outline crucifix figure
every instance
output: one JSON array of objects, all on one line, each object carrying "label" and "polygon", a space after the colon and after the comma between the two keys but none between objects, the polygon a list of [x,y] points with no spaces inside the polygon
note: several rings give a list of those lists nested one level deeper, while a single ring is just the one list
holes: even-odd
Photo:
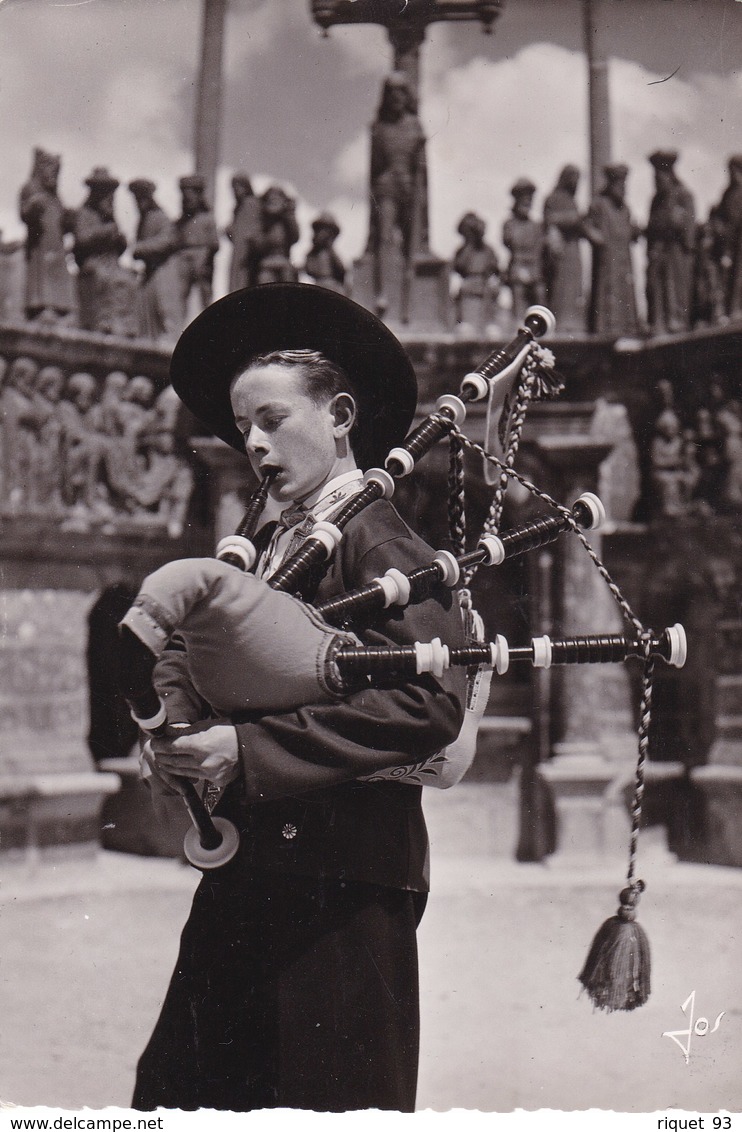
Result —
[{"label": "crucifix figure", "polygon": [[392,324],[415,325],[416,329],[438,329],[449,320],[446,265],[431,253],[428,243],[428,199],[423,130],[418,116],[420,52],[428,25],[438,21],[458,21],[479,18],[485,31],[489,31],[504,5],[502,0],[311,0],[312,17],[325,33],[334,25],[375,23],[386,27],[393,50],[393,69],[384,84],[379,111],[371,130],[370,221],[367,251],[354,267],[354,297]]}]

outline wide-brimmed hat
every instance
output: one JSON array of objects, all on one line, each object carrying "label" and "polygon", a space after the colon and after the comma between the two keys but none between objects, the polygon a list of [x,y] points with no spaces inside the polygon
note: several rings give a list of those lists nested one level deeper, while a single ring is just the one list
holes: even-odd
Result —
[{"label": "wide-brimmed hat", "polygon": [[536,185],[527,178],[519,178],[513,185],[510,191],[512,196],[516,199],[523,196],[533,196],[536,192]]},{"label": "wide-brimmed hat", "polygon": [[244,440],[235,423],[230,400],[230,385],[255,357],[280,350],[308,349],[318,351],[345,371],[357,395],[359,414],[358,436],[353,449],[362,469],[382,464],[390,448],[403,442],[413,420],[417,397],[417,382],[410,359],[396,337],[373,313],[340,294],[313,284],[273,283],[233,292],[204,310],[183,332],[171,357],[170,374],[172,385],[186,406],[211,432],[244,454]]},{"label": "wide-brimmed hat", "polygon": [[99,188],[108,190],[117,188],[120,183],[118,179],[110,173],[107,167],[101,166],[94,168],[84,182],[89,188]]},{"label": "wide-brimmed hat", "polygon": [[629,168],[626,164],[620,163],[612,163],[604,166],[603,171],[607,181],[611,182],[622,181],[627,179],[629,172]]}]

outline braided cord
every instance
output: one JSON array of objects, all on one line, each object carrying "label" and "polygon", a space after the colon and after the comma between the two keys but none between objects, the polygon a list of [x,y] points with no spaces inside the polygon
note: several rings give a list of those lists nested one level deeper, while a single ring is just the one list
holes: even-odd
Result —
[{"label": "braided cord", "polygon": [[645,769],[648,756],[654,669],[655,662],[651,654],[649,634],[644,634],[642,639],[644,658],[641,705],[638,732],[638,758],[636,768],[634,790],[631,809],[631,829],[627,881],[630,888],[642,891],[644,887],[643,881],[634,881],[638,841],[645,784]]},{"label": "braided cord", "polygon": [[537,362],[533,354],[529,354],[523,365],[514,403],[508,417],[506,429],[507,441],[504,464],[483,529],[483,534],[497,534],[501,521],[504,497],[509,481],[508,470],[513,468],[517,454],[527,411],[533,396],[536,382],[536,372]]},{"label": "braided cord", "polygon": [[560,504],[547,493],[537,488],[534,484],[512,468],[508,468],[505,463],[486,451],[482,446],[471,440],[457,430],[464,446],[475,452],[486,461],[503,470],[507,477],[514,479],[536,497],[560,514],[581,543],[606,583],[628,622],[638,635],[645,632],[645,628],[632,610],[628,602],[591,545],[569,509]]},{"label": "braided cord", "polygon": [[459,432],[463,445],[478,453],[480,457],[502,470],[507,477],[514,479],[530,492],[560,514],[581,543],[606,584],[626,619],[641,640],[644,656],[642,695],[638,733],[638,758],[636,767],[634,791],[631,809],[631,830],[627,878],[630,901],[634,904],[645,887],[644,881],[634,879],[645,782],[645,770],[648,753],[654,669],[654,660],[651,655],[652,632],[644,627],[572,515],[570,511],[502,461]]},{"label": "braided cord", "polygon": [[449,436],[448,510],[449,528],[449,536],[453,552],[458,556],[462,556],[466,550],[465,542],[466,538],[464,459],[464,447],[459,436],[452,431]]}]

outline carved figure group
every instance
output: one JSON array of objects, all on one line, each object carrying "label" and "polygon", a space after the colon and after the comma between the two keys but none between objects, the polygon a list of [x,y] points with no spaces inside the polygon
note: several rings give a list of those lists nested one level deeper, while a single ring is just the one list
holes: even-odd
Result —
[{"label": "carved figure group", "polygon": [[[496,249],[486,242],[484,220],[469,211],[457,226],[463,241],[454,258],[456,318],[462,332],[499,334],[503,317],[502,284],[509,293],[514,323],[530,303],[545,301],[555,312],[560,333],[588,332],[608,337],[668,334],[742,318],[742,153],[728,158],[729,183],[706,220],[697,221],[693,197],[676,173],[677,151],[658,150],[649,156],[656,183],[646,227],[636,224],[626,205],[627,165],[607,164],[604,184],[583,216],[576,198],[581,173],[574,164],[564,165],[538,219],[532,215],[536,186],[526,177],[512,185],[513,208],[501,231],[510,258],[501,272]],[[27,231],[24,309],[26,319],[172,343],[189,319],[212,300],[214,260],[220,239],[200,174],[180,178],[181,215],[173,221],[157,203],[155,183],[142,177],[128,183],[140,214],[130,253],[139,266],[137,277],[119,261],[128,244],[113,211],[118,180],[104,167],[96,167],[85,181],[89,196],[77,210],[65,207],[58,195],[60,158],[37,147],[30,177],[19,193],[19,210]],[[429,251],[425,138],[412,89],[404,73],[392,72],[384,82],[377,116],[371,128],[370,213],[368,244],[350,279],[334,245],[341,230],[335,217],[323,211],[312,223],[312,244],[301,266],[302,278],[352,295],[392,320],[406,322],[417,272],[432,280],[441,264]],[[234,211],[225,235],[232,244],[229,289],[300,278],[291,254],[300,237],[295,200],[277,183],[257,197],[246,172],[233,175]],[[648,327],[638,317],[632,245],[642,237],[646,240]],[[18,310],[19,301],[5,294],[12,272],[0,272],[0,315]],[[582,285],[586,243],[592,252],[592,278],[587,298]],[[434,293],[420,281],[415,301],[438,305]],[[15,245],[0,244],[0,252],[14,253]]]},{"label": "carved figure group", "polygon": [[193,484],[192,472],[183,457],[176,453],[171,392],[167,388],[158,395],[150,378],[111,371],[101,383],[90,373],[79,371],[66,376],[59,366],[38,364],[31,358],[18,356],[9,364],[0,359],[0,514],[7,516],[41,515],[62,519],[62,527],[85,530],[94,525],[113,530],[122,520],[165,528],[173,538],[182,532]]},{"label": "carved figure group", "polygon": [[649,454],[649,513],[656,517],[676,517],[691,513],[733,513],[742,509],[742,404],[734,399],[728,399],[720,382],[713,378],[708,385],[706,404],[699,405],[687,421],[675,404],[669,383],[661,383],[657,390],[662,404],[655,423]]}]

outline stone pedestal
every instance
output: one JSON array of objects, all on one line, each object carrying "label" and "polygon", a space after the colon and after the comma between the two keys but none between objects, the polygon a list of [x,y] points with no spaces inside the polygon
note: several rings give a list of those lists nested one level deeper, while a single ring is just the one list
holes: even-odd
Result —
[{"label": "stone pedestal", "polygon": [[379,314],[394,331],[402,329],[416,334],[439,333],[449,330],[453,322],[453,311],[449,291],[449,269],[447,263],[430,253],[416,255],[408,275],[399,249],[388,249],[385,276],[384,303],[382,308],[379,303],[378,286],[374,256],[366,254],[354,263],[351,296],[356,302]]}]

